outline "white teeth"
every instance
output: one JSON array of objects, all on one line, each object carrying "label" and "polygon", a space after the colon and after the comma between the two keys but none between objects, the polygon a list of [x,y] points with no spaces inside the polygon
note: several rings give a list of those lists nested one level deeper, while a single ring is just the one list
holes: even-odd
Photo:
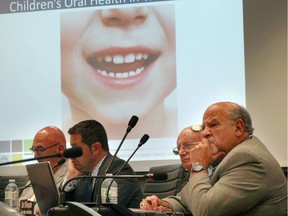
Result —
[{"label": "white teeth", "polygon": [[[115,77],[115,73],[111,72],[109,72],[108,75],[110,77]],[[102,73],[101,72],[101,74],[102,74]]]},{"label": "white teeth", "polygon": [[138,75],[142,73],[144,69],[144,67],[140,67],[142,68],[137,68],[136,71],[122,72],[108,72],[108,73],[104,70],[98,70],[101,75],[106,77],[109,76],[107,77],[119,78],[119,79],[132,77]]},{"label": "white teeth", "polygon": [[143,54],[143,59],[147,60],[148,58],[148,54]]},{"label": "white teeth", "polygon": [[142,58],[142,53],[137,53],[135,57],[137,61],[138,60],[141,60]]},{"label": "white teeth", "polygon": [[139,67],[136,71],[136,75],[140,74],[142,71]]},{"label": "white teeth", "polygon": [[[129,54],[124,57],[121,55],[117,55],[113,56],[113,63],[116,64],[123,64],[124,62],[127,63],[133,63],[135,60],[135,58],[134,54]],[[107,59],[110,60],[110,59],[111,58]],[[98,61],[98,58],[97,59]]]},{"label": "white teeth", "polygon": [[124,60],[123,56],[119,55],[115,55],[113,58],[113,63],[116,64],[123,64]]},{"label": "white teeth", "polygon": [[129,73],[128,72],[124,72],[123,74],[122,72],[122,78],[126,78],[129,77]]},{"label": "white teeth", "polygon": [[144,53],[139,53],[133,54],[135,53],[130,53],[126,55],[125,56],[120,54],[113,55],[97,56],[97,58],[96,58],[98,62],[102,62],[103,60],[108,63],[113,62],[115,64],[132,63],[136,61],[137,60],[143,60],[141,59],[147,60],[149,56],[148,54]]},{"label": "white teeth", "polygon": [[104,70],[99,72],[102,74],[100,75],[107,76],[107,72]]},{"label": "white teeth", "polygon": [[[140,53],[130,53],[124,56],[125,55],[117,54],[113,55],[97,56],[96,60],[99,62],[103,62],[104,61],[107,63],[112,63],[116,65],[132,63],[136,61],[145,60],[147,60],[149,56],[147,53],[142,53],[138,52]],[[98,70],[99,74],[100,74],[105,77],[108,77],[120,79],[132,77],[136,76],[142,73],[144,69],[144,67],[140,67],[142,68],[138,68],[134,71],[113,72],[108,72],[104,70]]]},{"label": "white teeth", "polygon": [[125,63],[131,63],[135,61],[135,55],[133,54],[129,54],[125,56]]},{"label": "white teeth", "polygon": [[121,73],[116,73],[116,78],[122,78],[122,73],[120,72]]},{"label": "white teeth", "polygon": [[134,71],[130,71],[129,74],[129,76],[135,76],[136,74],[136,72]]},{"label": "white teeth", "polygon": [[105,58],[105,62],[112,62],[112,57],[108,55],[106,56],[105,56],[104,60]]}]

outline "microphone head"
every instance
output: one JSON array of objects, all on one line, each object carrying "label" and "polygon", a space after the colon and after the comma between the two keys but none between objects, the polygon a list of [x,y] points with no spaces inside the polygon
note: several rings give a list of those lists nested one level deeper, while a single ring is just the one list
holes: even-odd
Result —
[{"label": "microphone head", "polygon": [[60,159],[57,163],[58,166],[60,166],[65,163],[66,159],[64,157]]},{"label": "microphone head", "polygon": [[137,124],[139,118],[137,116],[133,115],[130,120],[128,124],[127,132],[130,132],[133,127]]},{"label": "microphone head", "polygon": [[56,164],[51,168],[54,169],[60,166],[65,163],[66,160],[63,156],[62,158],[58,160]]},{"label": "microphone head", "polygon": [[153,173],[153,179],[156,180],[167,180],[168,176],[167,173],[161,172],[157,172]]},{"label": "microphone head", "polygon": [[147,142],[147,141],[150,137],[148,136],[150,135],[144,134],[140,140],[138,147],[140,147]]},{"label": "microphone head", "polygon": [[167,180],[168,176],[167,173],[161,172],[156,172],[152,173],[149,173],[145,175],[146,178],[155,180],[159,180],[159,181],[163,180]]},{"label": "microphone head", "polygon": [[83,153],[81,148],[79,147],[72,147],[74,148],[66,149],[63,153],[63,157],[68,158],[73,158],[77,157],[82,156]]}]

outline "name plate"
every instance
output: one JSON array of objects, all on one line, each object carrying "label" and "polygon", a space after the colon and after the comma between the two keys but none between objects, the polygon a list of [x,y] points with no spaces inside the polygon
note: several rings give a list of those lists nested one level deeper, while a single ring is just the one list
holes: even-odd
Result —
[{"label": "name plate", "polygon": [[34,211],[34,209],[36,202],[33,201],[28,199],[24,199],[26,200],[21,200],[20,203],[20,212],[25,216],[35,216]]}]

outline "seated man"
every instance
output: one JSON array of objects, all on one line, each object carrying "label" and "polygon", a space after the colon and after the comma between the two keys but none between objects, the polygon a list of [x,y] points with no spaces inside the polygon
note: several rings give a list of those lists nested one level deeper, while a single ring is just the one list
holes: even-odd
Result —
[{"label": "seated man", "polygon": [[[222,102],[211,105],[205,112],[203,118],[203,123],[202,142],[190,149],[190,163],[192,167],[189,181],[181,191],[180,197],[176,198],[177,202],[169,199],[169,203],[174,211],[180,211],[186,213],[187,207],[193,215],[211,215],[215,216],[219,215],[223,216],[238,215],[258,215],[265,216],[276,215],[281,216],[287,215],[287,180],[278,162],[259,139],[253,135],[253,130],[251,117],[245,108],[234,103],[230,102]],[[142,209],[157,208],[157,204],[166,205],[163,201],[155,198],[148,197],[141,203]],[[218,164],[211,176],[211,172],[206,168],[214,164]],[[176,203],[180,208],[175,208]],[[149,207],[147,202],[152,203]]]},{"label": "seated man", "polygon": [[[193,125],[183,129],[178,136],[177,141],[177,146],[173,150],[174,154],[179,155],[181,160],[182,165],[185,169],[190,171],[192,166],[190,160],[190,150],[201,141],[202,137],[201,130],[201,125]],[[190,211],[188,207],[184,205],[181,201],[181,192],[174,196],[170,196],[164,199],[160,199],[154,195],[146,197],[140,204],[140,208],[146,210],[158,210],[178,212],[182,212],[186,214],[190,214]],[[189,178],[189,175],[187,175],[187,178],[183,180],[182,188],[186,184]]]},{"label": "seated man", "polygon": [[[98,122],[94,120],[87,120],[78,123],[68,130],[70,137],[70,143],[72,147],[81,147],[83,152],[82,156],[70,160],[73,163],[69,163],[69,168],[68,173],[64,181],[64,184],[68,179],[88,173],[92,175],[90,176],[105,175],[106,170],[113,157],[110,153],[106,132],[103,126]],[[125,206],[128,208],[135,208],[139,207],[139,204],[142,199],[142,193],[139,182],[136,178],[130,178],[120,179],[116,179],[118,186],[118,204]],[[66,192],[68,189],[67,200],[71,200],[79,202],[96,202],[96,204],[101,204],[100,190],[103,179],[95,178],[93,184],[94,184],[92,193],[87,192],[87,179],[82,179],[77,181],[76,185],[69,184],[65,188]],[[125,162],[125,161],[117,157],[116,157],[107,172],[111,174],[116,174]],[[128,163],[119,174],[122,175],[132,175],[135,173]]]},{"label": "seated man", "polygon": [[[273,215],[282,216],[287,215],[287,180],[278,162],[259,139],[253,135],[253,130],[251,117],[245,108],[237,104],[230,102],[219,102],[208,107],[205,112],[203,118],[203,124],[202,141],[190,150],[190,161],[192,168],[189,181],[184,187],[181,192],[181,203],[189,209],[193,215],[211,215],[215,216],[232,215],[255,215],[268,216]],[[211,177],[207,167],[215,163],[219,163]]]},{"label": "seated man", "polygon": [[[66,141],[65,136],[62,131],[58,128],[53,126],[47,126],[38,131],[34,137],[32,146],[30,151],[34,152],[34,157],[40,157],[62,152],[66,149]],[[59,186],[63,180],[67,171],[67,161],[62,165],[58,165],[59,158],[48,158],[46,159],[38,160],[38,162],[43,162],[48,161],[53,169],[54,176],[57,186]],[[29,180],[19,199],[20,200],[30,199],[36,202],[32,186]],[[39,209],[36,203],[34,210],[39,215]]]},{"label": "seated man", "polygon": [[[253,130],[251,117],[245,108],[237,104],[230,102],[219,102],[208,107],[205,112],[203,118],[203,122],[202,143],[191,149],[190,156],[192,167],[192,172],[189,180],[189,184],[184,188],[181,198],[183,203],[188,206],[193,215],[211,215],[215,216],[220,215],[253,215],[269,216],[274,215],[281,216],[287,215],[287,180],[278,162],[259,139],[253,135]],[[222,161],[218,165],[213,175],[209,180],[207,167],[218,160]]]}]

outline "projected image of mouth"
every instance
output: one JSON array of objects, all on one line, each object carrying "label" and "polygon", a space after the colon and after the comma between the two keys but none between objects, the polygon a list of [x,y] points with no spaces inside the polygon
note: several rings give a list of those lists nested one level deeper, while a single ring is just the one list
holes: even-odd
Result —
[{"label": "projected image of mouth", "polygon": [[140,49],[135,50],[129,49],[122,49],[116,48],[118,49],[112,49],[96,53],[91,56],[87,59],[88,64],[92,66],[95,70],[98,75],[107,80],[117,80],[118,84],[122,83],[123,84],[129,80],[130,85],[142,76],[141,75],[148,72],[150,67],[156,60],[160,54],[155,51]]}]

